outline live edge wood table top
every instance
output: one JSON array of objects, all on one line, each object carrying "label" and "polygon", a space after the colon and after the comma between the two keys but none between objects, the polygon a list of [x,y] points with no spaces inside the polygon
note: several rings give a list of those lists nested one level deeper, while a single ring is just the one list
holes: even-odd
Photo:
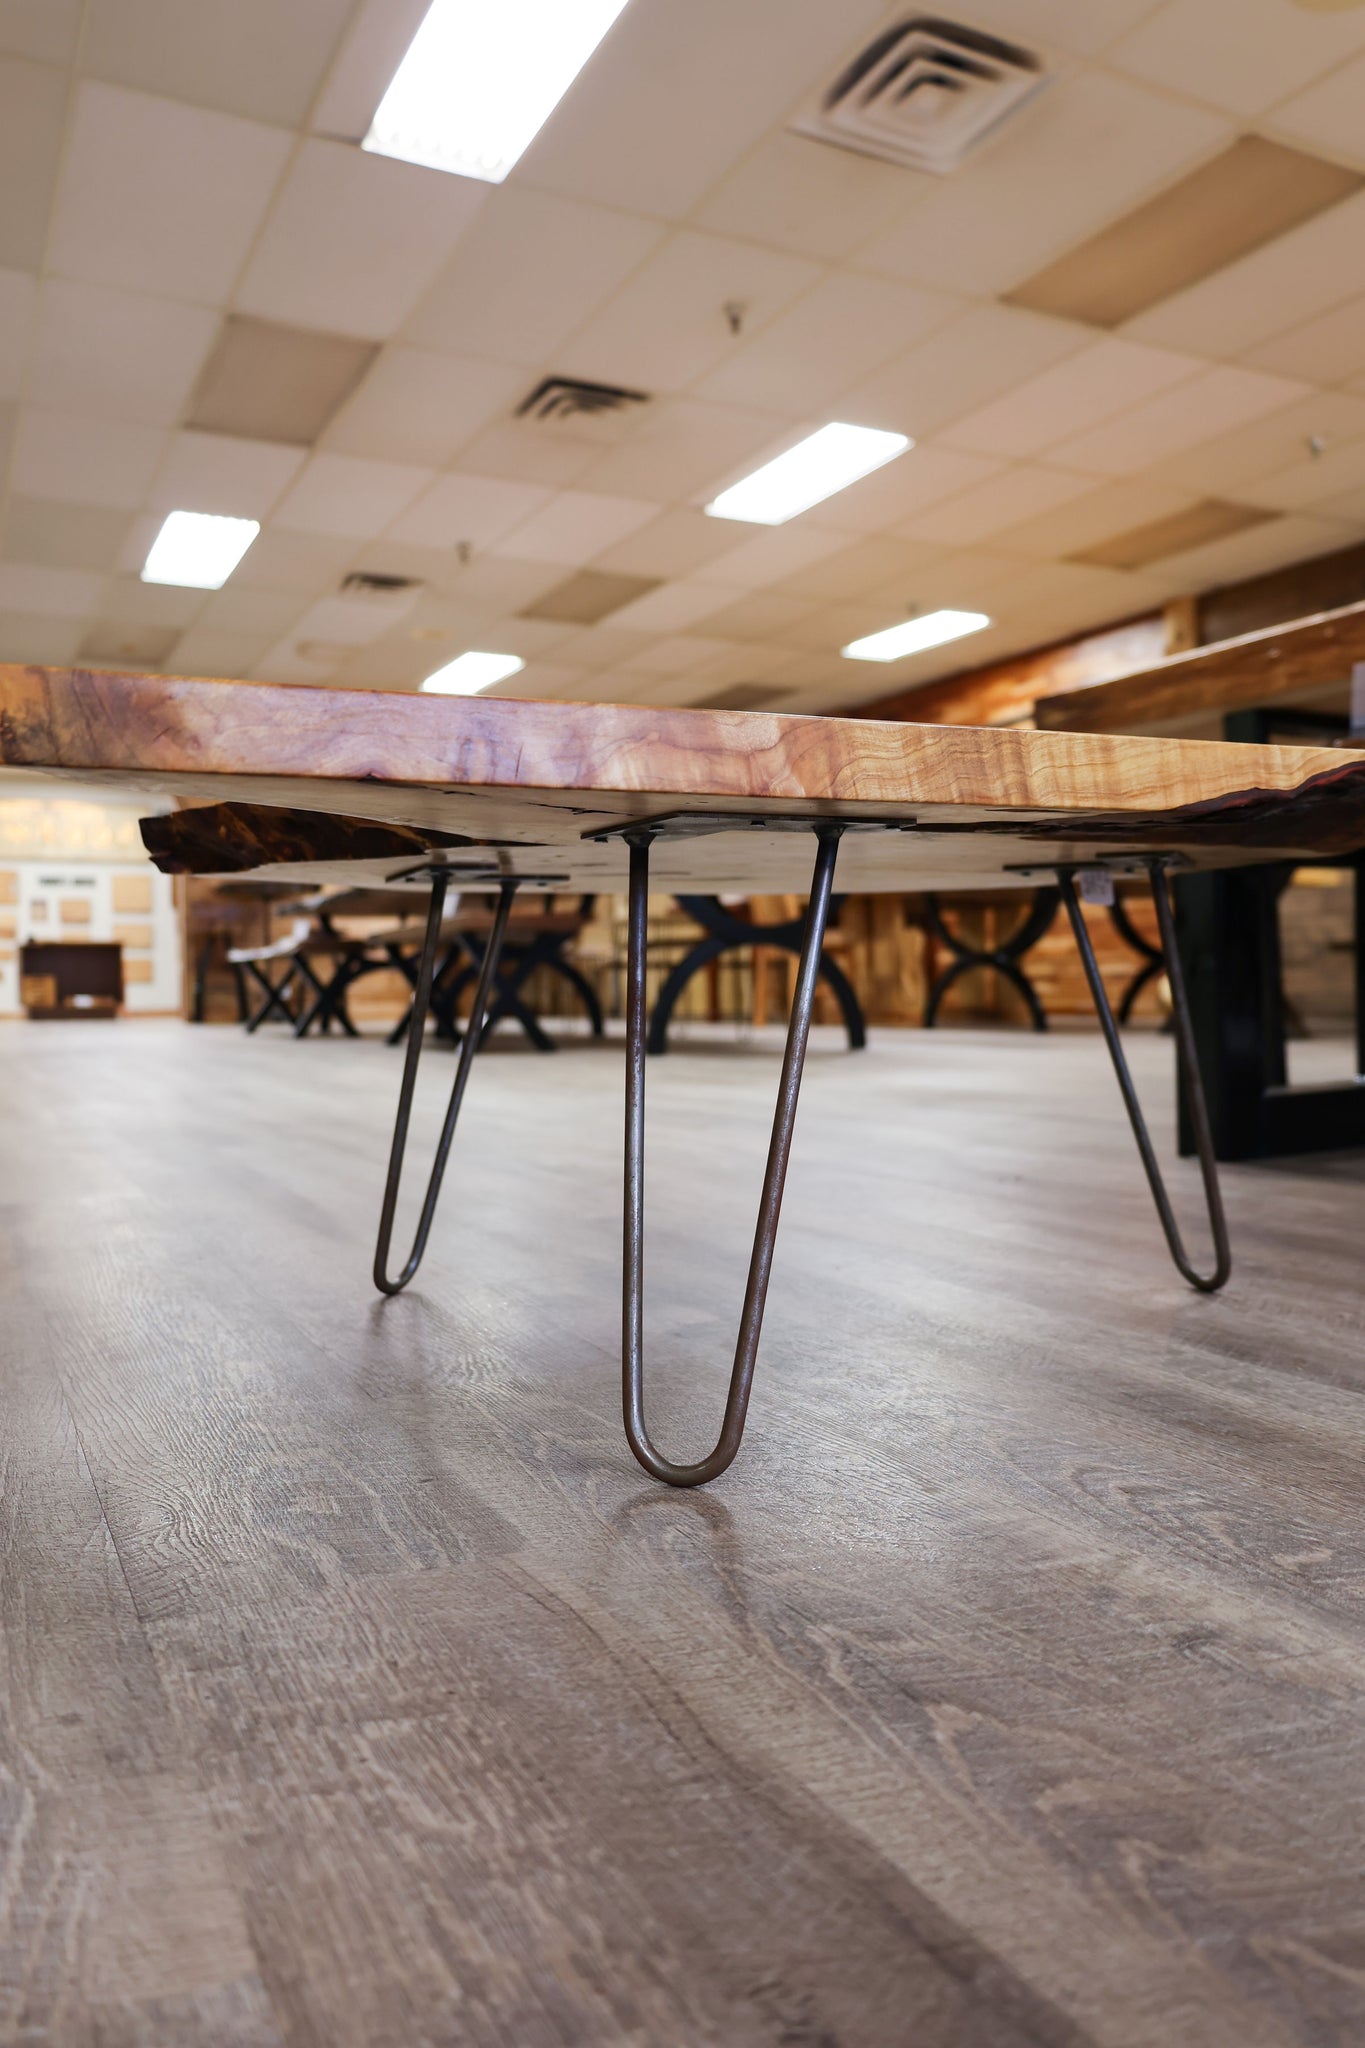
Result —
[{"label": "live edge wood table top", "polygon": [[[176,797],[196,808],[148,822],[147,838],[158,863],[171,870],[390,883],[434,860],[460,875],[518,874],[560,889],[622,888],[628,859],[618,833],[630,823],[699,812],[696,836],[666,832],[654,847],[652,886],[662,891],[785,891],[810,885],[810,835],[780,829],[780,821],[837,817],[852,828],[839,850],[839,885],[846,890],[954,889],[1031,882],[1053,865],[1161,851],[1199,868],[1353,851],[1365,845],[1365,752],[1059,732],[927,726],[866,720],[293,687],[31,666],[0,666],[0,765]],[[727,813],[740,830],[714,829]]]}]

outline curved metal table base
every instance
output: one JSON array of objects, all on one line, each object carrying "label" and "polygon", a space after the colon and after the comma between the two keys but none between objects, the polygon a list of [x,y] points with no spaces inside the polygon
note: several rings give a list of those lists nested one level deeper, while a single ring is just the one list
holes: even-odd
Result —
[{"label": "curved metal table base", "polygon": [[1058,881],[1166,1241],[1176,1267],[1193,1288],[1209,1294],[1223,1287],[1231,1271],[1231,1253],[1206,1100],[1199,1068],[1191,1016],[1163,861],[1157,858],[1147,862],[1155,902],[1165,965],[1170,983],[1180,1085],[1196,1142],[1214,1248],[1215,1265],[1209,1274],[1198,1273],[1188,1257],[1156,1156],[1077,894],[1075,878],[1080,868],[1058,869]]},{"label": "curved metal table base", "polygon": [[396,1279],[389,1276],[388,1263],[414,1091],[426,1022],[431,1005],[433,979],[449,873],[437,869],[433,874],[428,919],[409,1019],[407,1047],[373,1268],[374,1285],[387,1296],[400,1292],[414,1276],[424,1255],[473,1059],[482,1039],[490,995],[518,882],[515,878],[502,881],[493,928],[483,955],[468,1024],[461,1043],[451,1092],[411,1252]]},{"label": "curved metal table base", "polygon": [[[806,927],[800,919],[773,925],[754,925],[734,916],[718,898],[688,895],[674,898],[682,909],[708,933],[668,973],[658,995],[649,1022],[647,1049],[652,1056],[667,1052],[667,1035],[673,1011],[685,987],[699,970],[729,951],[763,945],[800,956]],[[863,1049],[866,1044],[866,1024],[857,995],[836,961],[822,954],[818,971],[838,1003],[851,1050]],[[831,905],[830,915],[837,914],[837,901]]]},{"label": "curved metal table base", "polygon": [[1054,921],[1061,901],[1057,889],[1035,890],[1031,910],[1015,931],[995,948],[975,949],[963,942],[945,923],[938,897],[932,893],[925,898],[925,922],[932,935],[956,956],[934,981],[926,1001],[924,1028],[934,1028],[942,1000],[958,979],[975,968],[990,969],[1010,983],[1024,1000],[1034,1031],[1048,1030],[1047,1014],[1021,962],[1023,955],[1045,935]]},{"label": "curved metal table base", "polygon": [[626,1435],[635,1458],[653,1477],[680,1489],[703,1484],[721,1474],[734,1459],[742,1439],[761,1329],[832,889],[841,825],[833,823],[817,827],[818,850],[738,1339],[721,1430],[711,1453],[693,1464],[679,1464],[664,1456],[650,1440],[644,1412],[643,1311],[644,1125],[647,1030],[647,926],[650,831],[627,834],[630,845],[623,1317],[623,1406]]}]

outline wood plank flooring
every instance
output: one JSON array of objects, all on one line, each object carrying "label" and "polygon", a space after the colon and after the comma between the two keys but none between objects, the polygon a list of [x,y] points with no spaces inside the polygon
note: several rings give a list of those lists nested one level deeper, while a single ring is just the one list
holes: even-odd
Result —
[{"label": "wood plank flooring", "polygon": [[[367,1276],[400,1061],[386,1047],[131,1022],[0,1029],[0,1398],[0,2043],[159,2048],[1285,2048],[1365,2041],[1365,1335],[1360,1283],[1365,1157],[1227,1170],[1237,1269],[1224,1298],[1192,1296],[1170,1268],[1097,1037],[881,1032],[863,1056],[815,1034],[746,1447],[713,1490],[670,1494],[632,1467],[618,1423],[620,1046],[492,1050],[475,1071],[443,1207],[417,1290],[381,1303]],[[773,1034],[675,1052],[649,1069],[651,1427],[676,1456],[710,1444],[732,1344],[779,1060]],[[1168,1046],[1138,1036],[1132,1052],[1164,1146],[1171,1122]],[[415,1159],[451,1065],[427,1056]],[[1177,1166],[1177,1199],[1193,1219],[1196,1175]]]}]

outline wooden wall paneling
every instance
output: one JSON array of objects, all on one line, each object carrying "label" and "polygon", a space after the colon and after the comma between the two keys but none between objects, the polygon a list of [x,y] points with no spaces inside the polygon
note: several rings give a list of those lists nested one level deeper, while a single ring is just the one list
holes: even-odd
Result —
[{"label": "wooden wall paneling", "polygon": [[92,903],[89,897],[72,897],[61,899],[58,906],[60,922],[64,925],[89,925],[92,921]]},{"label": "wooden wall paneling", "polygon": [[153,944],[153,926],[149,923],[115,923],[112,932],[113,940],[127,948],[149,950]]}]

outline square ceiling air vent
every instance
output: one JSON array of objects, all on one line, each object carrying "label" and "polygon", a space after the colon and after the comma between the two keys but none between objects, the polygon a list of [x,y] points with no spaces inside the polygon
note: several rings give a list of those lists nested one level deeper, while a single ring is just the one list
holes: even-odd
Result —
[{"label": "square ceiling air vent", "polygon": [[792,124],[797,132],[851,150],[939,174],[947,174],[1045,83],[1044,67],[1037,55],[999,38],[941,18],[916,15],[884,31],[861,51],[829,88]]}]

